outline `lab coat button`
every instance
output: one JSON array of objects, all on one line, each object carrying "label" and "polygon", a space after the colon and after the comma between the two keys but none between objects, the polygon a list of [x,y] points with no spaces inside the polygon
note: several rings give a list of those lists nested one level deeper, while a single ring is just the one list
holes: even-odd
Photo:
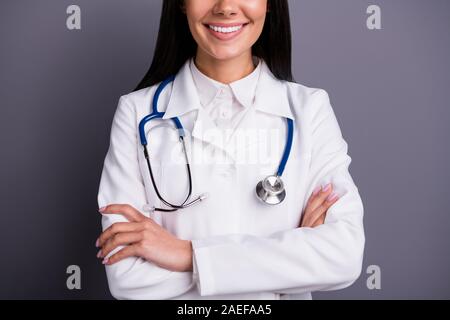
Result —
[{"label": "lab coat button", "polygon": [[224,119],[228,119],[230,116],[230,112],[227,110],[221,110],[221,118]]},{"label": "lab coat button", "polygon": [[230,176],[230,173],[225,171],[221,173],[221,176],[226,178]]}]

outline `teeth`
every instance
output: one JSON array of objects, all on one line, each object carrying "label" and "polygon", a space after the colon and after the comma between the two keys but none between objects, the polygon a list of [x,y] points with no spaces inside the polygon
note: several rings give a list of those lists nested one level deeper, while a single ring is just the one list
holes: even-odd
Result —
[{"label": "teeth", "polygon": [[218,27],[211,25],[209,25],[209,28],[217,32],[224,33],[230,33],[235,32],[239,30],[243,27],[243,25],[231,27]]}]

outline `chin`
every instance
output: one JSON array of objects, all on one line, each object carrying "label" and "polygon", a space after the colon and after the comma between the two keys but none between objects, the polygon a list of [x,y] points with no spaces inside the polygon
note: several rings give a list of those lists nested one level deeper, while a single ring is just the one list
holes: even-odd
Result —
[{"label": "chin", "polygon": [[240,56],[245,53],[248,49],[242,50],[228,50],[225,48],[219,48],[215,50],[213,49],[209,50],[210,55],[216,59],[219,60],[228,60],[236,58]]}]

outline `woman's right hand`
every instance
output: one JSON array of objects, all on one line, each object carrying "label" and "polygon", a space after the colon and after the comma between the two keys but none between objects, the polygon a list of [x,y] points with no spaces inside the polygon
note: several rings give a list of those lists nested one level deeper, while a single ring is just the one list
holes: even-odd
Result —
[{"label": "woman's right hand", "polygon": [[324,224],[328,208],[336,202],[339,198],[336,193],[332,192],[333,188],[331,183],[329,183],[323,187],[319,185],[315,190],[314,190],[309,199],[306,207],[301,219],[299,227],[315,227]]}]

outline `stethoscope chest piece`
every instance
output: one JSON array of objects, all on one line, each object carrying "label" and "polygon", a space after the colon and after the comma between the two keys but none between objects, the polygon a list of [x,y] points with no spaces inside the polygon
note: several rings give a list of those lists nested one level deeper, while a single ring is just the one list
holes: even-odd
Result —
[{"label": "stethoscope chest piece", "polygon": [[259,199],[265,203],[269,204],[274,205],[281,203],[284,199],[286,195],[286,191],[285,190],[284,185],[280,177],[275,175],[272,175],[267,177],[258,183],[256,187],[256,194]]}]

